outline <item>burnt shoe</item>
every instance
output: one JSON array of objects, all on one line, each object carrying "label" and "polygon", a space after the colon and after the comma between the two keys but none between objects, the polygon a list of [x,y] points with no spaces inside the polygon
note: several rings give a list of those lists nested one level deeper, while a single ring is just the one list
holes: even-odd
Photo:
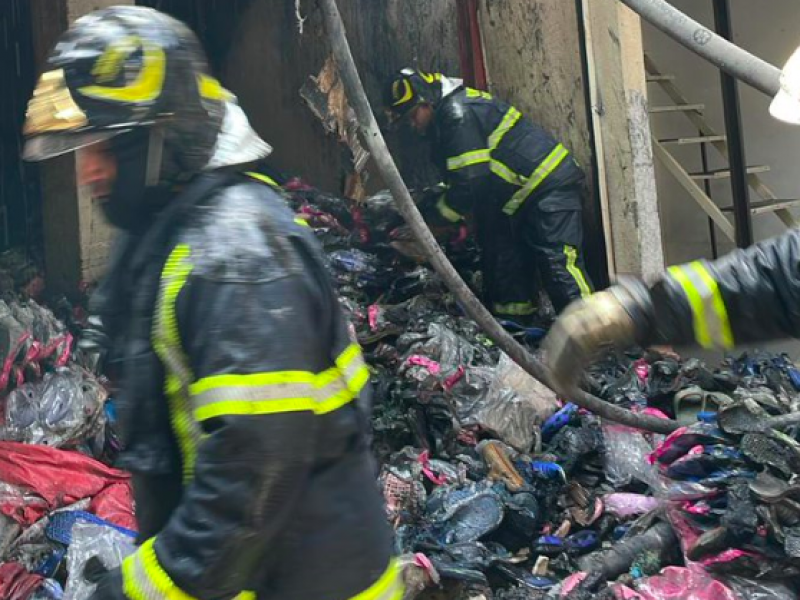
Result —
[{"label": "burnt shoe", "polygon": [[697,561],[707,556],[720,553],[730,547],[731,543],[731,538],[728,531],[725,527],[718,527],[701,535],[687,551],[686,555],[689,560]]},{"label": "burnt shoe", "polygon": [[759,521],[748,483],[740,480],[728,489],[728,505],[722,520],[721,525],[727,529],[730,535],[736,542],[741,543],[749,542],[755,535],[759,525]]}]

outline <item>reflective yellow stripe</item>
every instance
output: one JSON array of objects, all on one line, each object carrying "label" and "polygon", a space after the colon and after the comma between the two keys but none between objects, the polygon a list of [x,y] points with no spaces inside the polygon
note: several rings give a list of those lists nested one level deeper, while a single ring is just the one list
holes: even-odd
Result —
[{"label": "reflective yellow stripe", "polygon": [[403,596],[404,589],[400,569],[395,559],[390,562],[389,566],[376,583],[363,592],[349,599],[350,600],[400,600]]},{"label": "reflective yellow stripe", "polygon": [[511,107],[504,116],[500,124],[490,136],[489,139],[489,146],[491,151],[497,149],[503,138],[508,132],[518,121],[521,117],[521,113],[515,108]]},{"label": "reflective yellow stripe", "polygon": [[232,99],[233,95],[221,85],[219,81],[213,77],[205,74],[198,74],[198,88],[200,95],[204,98],[217,101],[228,100]]},{"label": "reflective yellow stripe", "polygon": [[201,436],[201,430],[193,418],[189,398],[189,387],[194,379],[188,360],[183,351],[178,326],[176,311],[176,303],[181,290],[184,286],[193,267],[190,261],[190,249],[188,245],[182,244],[175,247],[169,257],[162,272],[161,287],[156,307],[153,330],[153,342],[154,350],[165,367],[165,391],[170,407],[170,414],[172,425],[182,456],[184,481],[190,481],[193,475],[197,451]]},{"label": "reflective yellow stripe", "polygon": [[[145,40],[136,39],[143,48],[142,66],[137,77],[130,85],[122,87],[108,87],[95,85],[79,88],[79,92],[85,96],[103,100],[127,103],[145,103],[154,101],[160,96],[165,78],[166,64],[166,59],[164,50],[156,44]],[[126,48],[124,52],[132,53],[136,48]],[[130,40],[123,40],[123,43],[129,43]],[[110,48],[105,52],[111,52]]]},{"label": "reflective yellow stripe", "polygon": [[151,538],[145,542],[134,554],[126,558],[122,563],[123,593],[133,600],[197,600],[177,587],[159,563],[153,546],[156,538]]},{"label": "reflective yellow stripe", "polygon": [[271,186],[276,188],[280,188],[280,185],[273,179],[266,175],[260,173],[254,172],[246,172],[245,174],[250,177],[254,179],[258,180]]},{"label": "reflective yellow stripe", "polygon": [[517,302],[513,303],[493,303],[493,309],[496,314],[519,316],[525,316],[533,314],[536,312],[536,308],[532,302]]},{"label": "reflective yellow stripe", "polygon": [[504,164],[494,159],[492,159],[490,166],[491,171],[496,175],[500,177],[509,183],[516,186],[521,186],[525,184],[526,179],[522,176],[512,170]]},{"label": "reflective yellow stripe", "polygon": [[369,377],[369,372],[364,361],[360,346],[357,344],[351,344],[336,358],[335,362],[338,369],[348,388],[356,394],[362,389]]},{"label": "reflective yellow stripe", "polygon": [[449,171],[453,171],[477,164],[489,162],[491,158],[489,149],[480,149],[478,150],[474,150],[455,157],[449,158],[447,161],[447,168]]},{"label": "reflective yellow stripe", "polygon": [[369,379],[369,371],[364,362],[360,347],[352,343],[335,360],[336,366],[317,374],[306,371],[283,371],[242,375],[228,374],[208,377],[197,381],[190,388],[194,410],[194,416],[199,422],[226,415],[258,415],[308,411],[317,414],[325,414],[336,410],[356,398]]},{"label": "reflective yellow stripe", "polygon": [[466,94],[468,98],[482,98],[487,100],[491,100],[492,96],[487,92],[470,88],[466,88]]},{"label": "reflective yellow stripe", "polygon": [[136,51],[141,46],[141,41],[139,37],[133,36],[127,36],[118,39],[109,45],[100,57],[96,61],[91,72],[96,81],[102,83],[107,83],[112,81],[118,76],[121,69],[123,61]]},{"label": "reflective yellow stripe", "polygon": [[[399,99],[394,102],[392,106],[397,107],[413,99],[413,91],[408,79],[401,79],[403,80],[398,80],[393,83],[393,95],[396,99],[399,95]],[[403,94],[400,93],[400,86],[403,85]]]},{"label": "reflective yellow stripe", "polygon": [[452,223],[456,223],[463,220],[463,216],[451,208],[446,201],[446,195],[442,194],[436,204],[437,209],[443,218]]},{"label": "reflective yellow stripe", "polygon": [[735,344],[726,308],[717,284],[704,265],[699,262],[694,262],[687,265],[672,267],[668,270],[669,275],[679,284],[686,296],[692,311],[694,332],[697,343],[705,348],[731,348]]},{"label": "reflective yellow stripe", "polygon": [[[121,567],[123,582],[123,592],[125,596],[134,600],[198,600],[175,585],[158,561],[154,548],[155,537],[144,542],[137,552],[123,560]],[[256,592],[249,591],[242,591],[233,600],[256,600]]]},{"label": "reflective yellow stripe", "polygon": [[706,268],[701,262],[697,261],[690,264],[693,269],[711,292],[713,311],[718,328],[710,327],[712,340],[717,339],[716,343],[720,344],[723,348],[730,348],[734,346],[734,339],[728,313],[718,285]]},{"label": "reflective yellow stripe", "polygon": [[508,215],[513,215],[521,206],[530,195],[561,163],[570,153],[559,143],[556,147],[540,165],[536,169],[524,185],[511,199],[503,208],[503,212]]},{"label": "reflective yellow stripe", "polygon": [[574,246],[564,246],[564,253],[567,258],[566,266],[567,270],[576,282],[579,288],[582,298],[586,298],[592,294],[592,292],[582,271],[577,264],[577,250]]}]

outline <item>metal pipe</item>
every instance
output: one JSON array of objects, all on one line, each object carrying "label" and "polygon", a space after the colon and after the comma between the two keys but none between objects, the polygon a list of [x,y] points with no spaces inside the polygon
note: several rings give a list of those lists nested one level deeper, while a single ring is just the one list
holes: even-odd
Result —
[{"label": "metal pipe", "polygon": [[[749,247],[754,241],[747,174],[747,167],[744,138],[738,89],[738,84],[735,78],[726,72],[721,72],[721,77],[724,117],[729,153],[729,167],[737,245],[741,248]],[[715,25],[719,34],[729,42],[733,39],[732,23],[729,0],[713,0]]]},{"label": "metal pipe", "polygon": [[624,4],[637,13],[644,19],[678,42],[727,73],[771,97],[775,96],[780,88],[780,69],[746,51],[706,28],[683,13],[664,0],[619,0]]},{"label": "metal pipe", "polygon": [[[371,108],[365,92],[348,43],[343,23],[335,0],[319,0],[332,50],[345,90],[347,98],[357,117],[361,134],[383,179],[393,196],[398,208],[416,237],[433,267],[467,312],[494,343],[531,376],[553,388],[550,372],[506,332],[475,296],[444,254],[416,206],[392,158]],[[604,418],[633,427],[661,433],[670,433],[678,427],[675,421],[638,414],[606,402],[581,390],[575,390],[568,396],[572,402]]]}]

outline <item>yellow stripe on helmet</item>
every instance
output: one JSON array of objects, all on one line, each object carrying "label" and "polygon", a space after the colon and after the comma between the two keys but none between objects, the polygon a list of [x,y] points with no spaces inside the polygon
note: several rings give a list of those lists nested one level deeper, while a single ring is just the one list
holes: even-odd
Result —
[{"label": "yellow stripe on helmet", "polygon": [[97,99],[123,103],[139,103],[152,102],[160,96],[164,84],[166,69],[166,56],[164,50],[158,45],[144,40],[140,45],[143,50],[143,61],[141,70],[135,80],[129,85],[121,87],[110,87],[95,85],[79,88],[79,92],[85,96]]},{"label": "yellow stripe on helmet", "polygon": [[[392,106],[399,106],[413,99],[414,96],[412,88],[410,84],[406,79],[396,81],[393,85],[393,95],[396,99],[399,95],[400,99],[395,101]],[[402,94],[400,86],[403,85]]]}]

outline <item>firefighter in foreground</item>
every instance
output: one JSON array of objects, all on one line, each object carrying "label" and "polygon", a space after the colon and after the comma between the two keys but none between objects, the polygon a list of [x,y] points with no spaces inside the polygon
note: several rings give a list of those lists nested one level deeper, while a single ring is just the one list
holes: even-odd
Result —
[{"label": "firefighter in foreground", "polygon": [[253,131],[233,96],[208,74],[205,58],[194,35],[182,23],[151,9],[118,6],[82,17],[60,39],[30,103],[25,130],[27,159],[39,160],[76,150],[80,183],[87,185],[124,236],[98,302],[111,339],[122,343],[122,392],[118,402],[125,449],[119,466],[132,472],[141,543],[135,554],[103,578],[93,598],[147,600],[174,598],[224,599],[238,596],[270,599],[397,600],[402,594],[367,439],[369,418],[364,396],[368,375],[359,348],[352,341],[312,232],[297,222],[275,189],[245,174],[245,165],[263,159],[271,149]]},{"label": "firefighter in foreground", "polygon": [[[713,262],[702,260],[670,268],[652,288],[637,280],[629,280],[569,307],[552,328],[545,342],[547,359],[559,391],[566,394],[578,383],[583,369],[599,352],[612,347],[623,348],[634,345],[695,344],[706,348],[729,349],[735,345],[791,337],[800,337],[800,230],[794,229],[780,236],[742,250],[735,251]],[[781,90],[770,107],[773,117],[800,126],[800,49],[783,68]]]},{"label": "firefighter in foreground", "polygon": [[446,190],[420,207],[430,223],[460,223],[469,215],[475,223],[477,239],[483,255],[484,301],[497,316],[523,321],[537,310],[535,280],[539,276],[555,308],[559,312],[572,301],[590,295],[592,290],[582,256],[582,194],[584,174],[566,148],[515,108],[485,92],[465,87],[460,80],[403,68],[388,81],[384,102],[391,121],[405,120],[416,132],[431,140],[434,161],[446,177]]}]

